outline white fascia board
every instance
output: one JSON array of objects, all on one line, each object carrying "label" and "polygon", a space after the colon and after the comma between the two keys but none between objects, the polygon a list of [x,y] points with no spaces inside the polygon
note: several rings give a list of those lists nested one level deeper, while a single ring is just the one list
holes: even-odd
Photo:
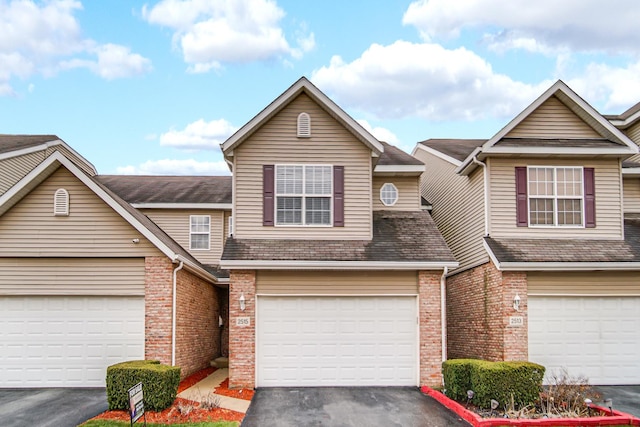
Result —
[{"label": "white fascia board", "polygon": [[600,270],[613,271],[636,270],[640,270],[640,263],[636,262],[502,262],[500,270],[505,271],[587,271]]},{"label": "white fascia board", "polygon": [[[478,147],[455,169],[455,173],[466,176],[470,174],[477,166],[472,160],[482,153],[482,147]],[[480,160],[484,159],[484,156],[482,159],[478,159]]]},{"label": "white fascia board", "polygon": [[233,204],[229,203],[131,203],[131,206],[137,209],[200,209],[223,210],[231,210]]},{"label": "white fascia board", "polygon": [[636,112],[636,113],[624,120],[616,119],[610,120],[611,123],[615,126],[623,129],[628,127],[638,120],[639,118],[640,120],[640,111]]},{"label": "white fascia board", "polygon": [[533,145],[526,147],[505,147],[497,145],[484,150],[483,154],[487,155],[492,154],[522,154],[539,155],[543,154],[556,155],[612,155],[616,156],[638,154],[630,148],[625,146],[613,147],[595,147],[591,148],[587,147],[541,147]]},{"label": "white fascia board", "polygon": [[48,143],[45,143],[25,148],[7,152],[0,154],[0,160],[4,160],[9,158],[16,157],[40,151],[45,151],[48,147]]},{"label": "white fascia board", "polygon": [[457,268],[459,264],[455,262],[377,262],[365,261],[361,262],[355,261],[267,261],[245,260],[221,260],[220,263],[221,268],[228,269],[263,269],[286,270],[362,270],[441,270],[445,268]]},{"label": "white fascia board", "polygon": [[91,167],[92,170],[95,176],[96,175],[98,174],[97,170],[94,165],[70,146],[63,141],[58,139],[58,140],[47,143],[48,147],[51,147],[57,145],[62,145],[68,150],[75,156],[80,159],[86,164]]},{"label": "white fascia board", "polygon": [[640,168],[638,167],[635,167],[631,168],[622,168],[622,174],[624,175],[635,176],[640,175]]},{"label": "white fascia board", "polygon": [[374,169],[374,173],[413,173],[420,174],[425,171],[425,165],[377,165]]},{"label": "white fascia board", "polygon": [[328,109],[350,127],[354,132],[358,133],[371,149],[380,153],[384,151],[383,145],[373,136],[309,81],[306,77],[302,77],[273,101],[265,108],[235,133],[224,142],[221,146],[223,152],[227,157],[227,151],[234,148],[238,144],[242,142],[254,129],[262,124],[299,94],[303,91],[305,91]]},{"label": "white fascia board", "polygon": [[416,150],[419,149],[423,150],[428,153],[448,162],[458,167],[462,164],[462,162],[439,151],[432,148],[419,143],[418,143],[411,155],[415,155]]}]

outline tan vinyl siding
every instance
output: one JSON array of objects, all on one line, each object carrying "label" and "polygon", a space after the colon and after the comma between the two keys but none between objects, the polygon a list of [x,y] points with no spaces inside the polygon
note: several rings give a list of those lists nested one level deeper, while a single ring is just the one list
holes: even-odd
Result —
[{"label": "tan vinyl siding", "polygon": [[0,258],[0,295],[144,295],[144,285],[145,273],[144,258],[48,258]]},{"label": "tan vinyl siding", "polygon": [[528,286],[528,293],[535,295],[597,295],[610,296],[631,295],[640,296],[640,272],[621,272],[592,271],[588,272],[527,272]]},{"label": "tan vinyl siding", "polygon": [[225,211],[224,214],[224,232],[223,247],[226,242],[226,240],[229,236],[229,219],[232,215],[231,211]]},{"label": "tan vinyl siding", "polygon": [[340,295],[366,295],[389,294],[415,295],[417,291],[417,271],[378,271],[374,272],[358,271],[276,271],[262,270],[257,272],[256,291],[260,294],[286,294],[293,295],[297,294]]},{"label": "tan vinyl siding", "polygon": [[[396,210],[415,211],[420,209],[419,177],[382,177],[374,176],[372,193],[373,201],[373,210]],[[381,188],[386,183],[391,183],[395,185],[398,191],[398,201],[392,206],[386,206],[381,202],[380,193]]]},{"label": "tan vinyl siding", "polygon": [[[556,238],[621,239],[623,230],[622,223],[622,208],[621,179],[619,163],[617,159],[594,160],[554,159],[503,159],[493,158],[488,160],[490,179],[490,233],[493,238]],[[516,227],[516,221],[515,166],[579,166],[595,168],[596,220],[596,228],[530,227]]]},{"label": "tan vinyl siding", "polygon": [[459,271],[488,261],[488,256],[483,246],[484,224],[484,184],[483,170],[479,167],[468,177],[455,174],[456,166],[418,148],[414,156],[425,163],[426,169],[422,176],[421,184],[421,193],[433,206],[431,214],[439,229],[460,265]]},{"label": "tan vinyl siding", "polygon": [[635,123],[635,124],[624,130],[624,133],[632,140],[637,144],[640,145],[640,121],[639,121]]},{"label": "tan vinyl siding", "polygon": [[0,160],[0,195],[4,194],[12,186],[25,176],[41,162],[44,160],[44,151],[40,151]]},{"label": "tan vinyl siding", "polygon": [[536,138],[601,138],[603,137],[567,107],[556,97],[552,96],[534,111],[505,136],[511,138],[523,138],[527,137]]},{"label": "tan vinyl siding", "polygon": [[86,163],[86,161],[77,156],[70,150],[69,150],[64,146],[60,145],[56,145],[47,149],[47,156],[51,155],[53,152],[58,151],[70,160],[77,166],[91,176],[95,176],[95,173],[90,165]]},{"label": "tan vinyl siding", "polygon": [[631,177],[623,179],[624,203],[624,213],[640,213],[640,177]]},{"label": "tan vinyl siding", "polygon": [[[21,200],[0,218],[0,257],[20,257],[24,256],[51,257],[69,256],[74,257],[133,257],[161,255],[160,251],[64,167],[60,167],[57,171]],[[53,195],[57,188],[64,188],[69,192],[70,208],[70,216],[53,216]],[[131,241],[135,238],[140,239],[137,245]]]},{"label": "tan vinyl siding", "polygon": [[[234,225],[236,238],[343,239],[370,239],[372,217],[371,208],[371,151],[309,97],[302,94],[260,128],[246,141],[234,150],[235,164],[234,176],[235,184],[235,212]],[[345,227],[263,226],[262,173],[264,164],[315,164],[342,165],[345,169],[344,202]],[[297,117],[300,112],[308,112],[311,118],[311,138],[300,138],[296,136]]]},{"label": "tan vinyl siding", "polygon": [[[190,253],[199,261],[205,264],[218,264],[222,253],[223,245],[223,233],[225,228],[223,223],[224,211],[218,210],[188,209],[144,209],[142,211],[180,245]],[[190,215],[209,215],[211,228],[210,231],[210,250],[190,250]]]}]

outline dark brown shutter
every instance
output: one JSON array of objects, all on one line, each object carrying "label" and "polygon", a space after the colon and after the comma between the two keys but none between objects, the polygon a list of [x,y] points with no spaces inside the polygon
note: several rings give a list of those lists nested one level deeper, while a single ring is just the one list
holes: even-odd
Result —
[{"label": "dark brown shutter", "polygon": [[517,227],[528,227],[528,213],[527,190],[527,167],[516,167],[515,170],[516,198],[516,211]]},{"label": "dark brown shutter", "polygon": [[274,165],[263,165],[263,226],[274,226]]},{"label": "dark brown shutter", "polygon": [[585,220],[585,228],[596,228],[595,207],[595,179],[594,168],[588,168],[584,167],[584,186]]},{"label": "dark brown shutter", "polygon": [[333,166],[334,204],[334,212],[333,225],[336,227],[344,227],[344,166]]}]

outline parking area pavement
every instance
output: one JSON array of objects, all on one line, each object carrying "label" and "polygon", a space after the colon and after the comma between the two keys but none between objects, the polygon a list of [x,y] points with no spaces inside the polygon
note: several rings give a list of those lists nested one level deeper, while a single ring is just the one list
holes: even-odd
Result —
[{"label": "parking area pavement", "polygon": [[42,427],[74,427],[106,410],[108,406],[105,388],[43,388],[41,389],[0,389],[0,426],[11,427],[37,426]]},{"label": "parking area pavement", "polygon": [[[632,415],[636,417],[640,418],[640,385],[628,385],[624,386],[595,386],[596,390],[602,395],[602,400],[609,398],[611,398],[613,403],[613,409],[621,411]],[[605,406],[602,402],[593,402],[601,406]]]},{"label": "parking area pavement", "polygon": [[409,427],[413,426],[436,427],[470,427],[467,423],[433,399],[421,393],[417,388],[411,387],[322,387],[318,388],[260,388],[256,392],[241,427],[250,427],[276,425],[280,427],[317,426],[347,427],[356,426],[398,426]]}]

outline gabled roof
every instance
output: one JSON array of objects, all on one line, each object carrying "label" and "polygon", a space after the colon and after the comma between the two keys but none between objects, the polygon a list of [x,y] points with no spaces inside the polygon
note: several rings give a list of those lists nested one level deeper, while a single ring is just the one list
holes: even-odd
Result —
[{"label": "gabled roof", "polygon": [[16,135],[0,134],[0,160],[45,150],[51,147],[62,146],[79,159],[96,175],[97,171],[93,165],[62,140],[55,135]]},{"label": "gabled roof", "polygon": [[221,261],[221,267],[226,268],[310,269],[318,268],[329,269],[433,269],[454,268],[458,265],[431,217],[429,213],[422,211],[373,211],[373,240],[317,240],[239,239],[231,238],[227,239]]},{"label": "gabled roof", "polygon": [[383,145],[372,135],[315,86],[306,77],[302,77],[290,87],[222,144],[221,147],[225,157],[231,156],[234,148],[241,144],[257,130],[261,126],[284,108],[300,94],[305,93],[348,129],[354,136],[372,150],[374,156],[379,156],[384,150]]},{"label": "gabled roof", "polygon": [[418,175],[425,171],[424,163],[418,159],[408,154],[399,148],[388,143],[381,141],[384,151],[382,152],[374,169],[374,173],[383,174],[411,174]]},{"label": "gabled roof", "polygon": [[640,117],[640,101],[619,115],[604,115],[604,117],[610,121],[614,125],[619,128],[623,129],[628,127],[637,121]]},{"label": "gabled roof", "polygon": [[624,240],[570,239],[532,239],[496,238],[484,237],[485,248],[498,269],[503,270],[537,271],[552,270],[604,270],[608,269],[627,270],[640,270],[640,218],[631,216],[625,216],[624,223]]},{"label": "gabled roof", "polygon": [[155,246],[174,262],[184,262],[186,268],[205,279],[211,281],[215,281],[215,276],[210,272],[198,261],[147,217],[127,203],[105,186],[90,176],[59,152],[55,152],[47,158],[16,184],[0,197],[0,216],[2,215],[46,179],[61,166],[65,167],[70,172]]},{"label": "gabled roof", "polygon": [[[482,145],[469,154],[457,169],[458,173],[467,175],[478,166],[473,161],[474,156],[481,160],[492,154],[540,154],[577,155],[585,154],[594,155],[611,155],[626,156],[638,153],[638,146],[594,109],[563,82],[560,79],[491,138]],[[533,144],[523,145],[513,145],[503,144],[509,133],[547,100],[553,96],[557,97],[561,102],[596,131],[602,138],[611,142],[608,146],[604,147],[597,144],[586,147],[567,147],[562,145],[559,138],[554,143],[543,146]],[[543,143],[544,138],[536,138],[537,142]]]},{"label": "gabled roof", "polygon": [[99,175],[94,178],[120,197],[137,208],[181,208],[194,207],[198,208],[227,209],[231,208],[232,198],[232,176],[134,176],[112,175]]},{"label": "gabled roof", "polygon": [[468,157],[475,149],[479,147],[487,141],[486,139],[429,139],[427,140],[418,142],[416,148],[425,150],[454,164],[458,165]]}]

